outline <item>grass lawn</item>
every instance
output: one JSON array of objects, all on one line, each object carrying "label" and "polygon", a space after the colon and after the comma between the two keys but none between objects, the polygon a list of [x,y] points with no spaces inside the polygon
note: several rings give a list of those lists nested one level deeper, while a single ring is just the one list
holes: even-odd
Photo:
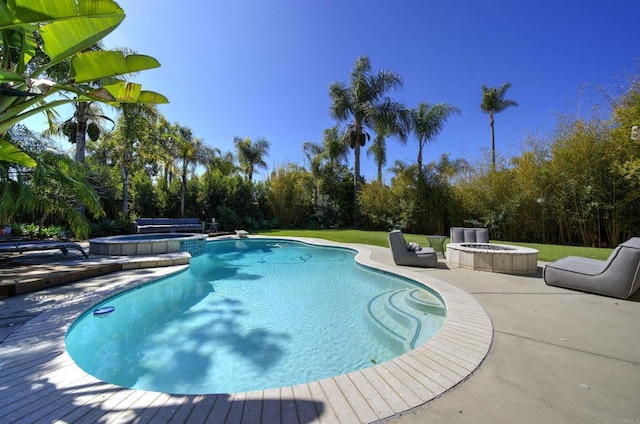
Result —
[{"label": "grass lawn", "polygon": [[[274,236],[292,236],[317,238],[340,242],[367,244],[385,247],[388,247],[387,232],[379,231],[368,231],[345,229],[340,230],[270,230],[257,233],[258,234]],[[492,240],[492,242],[515,245],[533,248],[539,250],[538,260],[550,262],[568,256],[580,256],[603,260],[608,258],[613,249],[605,248],[597,248],[543,244],[525,243],[501,241]],[[428,246],[428,243],[424,235],[411,234],[404,234],[406,240],[416,242],[423,246]]]}]

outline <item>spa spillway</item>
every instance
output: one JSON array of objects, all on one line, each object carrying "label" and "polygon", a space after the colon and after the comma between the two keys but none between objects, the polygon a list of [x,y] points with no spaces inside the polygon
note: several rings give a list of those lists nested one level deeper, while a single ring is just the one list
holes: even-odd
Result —
[{"label": "spa spillway", "polygon": [[446,248],[446,252],[447,264],[452,267],[500,273],[520,275],[530,275],[537,273],[537,259],[538,251],[535,249],[517,246],[496,244],[480,243],[449,243]]},{"label": "spa spillway", "polygon": [[100,255],[124,256],[137,255],[148,255],[178,252],[188,252],[193,257],[203,254],[206,246],[206,235],[202,234],[176,233],[164,234],[151,233],[149,234],[139,234],[115,236],[97,238],[89,240],[90,244],[89,250],[91,254]]}]

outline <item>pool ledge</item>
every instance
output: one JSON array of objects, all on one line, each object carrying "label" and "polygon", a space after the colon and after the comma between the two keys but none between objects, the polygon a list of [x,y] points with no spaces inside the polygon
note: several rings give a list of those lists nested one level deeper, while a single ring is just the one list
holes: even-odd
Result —
[{"label": "pool ledge", "polygon": [[440,396],[466,379],[481,365],[491,347],[493,339],[493,326],[485,310],[471,295],[447,283],[429,276],[427,270],[394,266],[388,253],[389,261],[375,261],[369,246],[338,243],[317,239],[286,237],[313,244],[346,247],[357,251],[356,260],[362,265],[403,276],[430,287],[441,295],[447,307],[448,316],[441,330],[426,343],[396,358],[359,371],[299,385],[255,392],[192,396],[180,396],[122,388],[97,380],[78,367],[65,350],[65,336],[68,329],[83,312],[96,303],[119,292],[181,270],[184,266],[130,271],[98,277],[94,289],[68,298],[30,320],[3,341],[0,356],[0,387],[12,388],[0,401],[0,413],[11,421],[31,422],[51,417],[68,422],[78,421],[129,422],[146,418],[154,422],[218,420],[222,422],[277,422],[281,421],[310,422],[373,422],[405,412]]}]

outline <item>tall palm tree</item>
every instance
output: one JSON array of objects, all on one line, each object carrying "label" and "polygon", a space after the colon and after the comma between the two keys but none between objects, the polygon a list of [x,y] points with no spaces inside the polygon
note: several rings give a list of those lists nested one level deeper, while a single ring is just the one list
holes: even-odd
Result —
[{"label": "tall palm tree", "polygon": [[136,153],[143,147],[139,147],[147,140],[149,133],[149,128],[154,128],[158,117],[158,112],[156,106],[151,104],[137,103],[123,103],[120,107],[120,114],[115,131],[111,133],[111,153],[116,162],[119,164],[122,180],[123,197],[122,212],[124,216],[128,216],[129,211],[128,206],[128,193],[130,182],[130,175],[136,161]]},{"label": "tall palm tree", "polygon": [[[371,65],[368,56],[360,56],[352,67],[350,82],[348,86],[343,82],[334,82],[330,84],[329,92],[332,103],[330,110],[333,117],[341,122],[350,121],[344,133],[343,138],[354,151],[354,200],[357,200],[360,176],[360,150],[370,138],[367,128],[373,130],[376,123],[384,122],[388,125],[396,127],[403,139],[404,135],[400,122],[405,116],[405,107],[400,103],[392,101],[386,94],[389,90],[402,87],[402,80],[397,73],[387,70],[380,70],[374,75],[371,71]],[[354,213],[354,226],[358,226],[357,218]]]},{"label": "tall palm tree", "polygon": [[489,114],[491,133],[491,135],[492,168],[495,169],[495,147],[494,124],[494,114],[504,111],[507,108],[513,106],[519,106],[515,101],[505,98],[506,91],[511,87],[511,83],[507,82],[499,88],[495,87],[488,87],[485,85],[482,86],[483,93],[481,107],[482,112]]},{"label": "tall palm tree", "polygon": [[269,153],[270,143],[265,138],[261,137],[254,141],[247,137],[243,139],[234,136],[234,143],[236,147],[239,161],[242,169],[246,176],[251,181],[256,168],[266,169],[267,165],[263,158]]},{"label": "tall palm tree", "polygon": [[181,162],[181,194],[180,213],[183,218],[185,214],[185,203],[188,173],[189,165],[204,162],[205,153],[202,146],[202,139],[194,138],[191,128],[180,126],[178,130],[179,137],[177,141],[177,149],[178,157]]},{"label": "tall palm tree", "polygon": [[173,180],[178,171],[175,159],[178,156],[177,149],[180,137],[179,130],[181,126],[177,123],[171,124],[165,117],[160,116],[158,121],[157,130],[156,148],[149,152],[145,152],[149,157],[149,162],[154,164],[156,173],[160,173],[162,179],[167,187]]},{"label": "tall palm tree", "polygon": [[454,113],[462,113],[459,109],[453,106],[443,103],[432,105],[428,103],[420,103],[417,108],[411,111],[411,129],[417,138],[419,147],[417,160],[418,170],[421,174],[423,168],[422,163],[423,150],[425,145],[433,140],[442,130],[447,119]]},{"label": "tall palm tree", "polygon": [[[106,132],[102,121],[108,121],[115,125],[115,122],[109,117],[103,114],[102,110],[98,104],[93,102],[78,102],[74,104],[75,109],[73,117],[67,121],[68,128],[75,128],[75,135],[71,132],[67,135],[76,137],[73,141],[76,146],[75,159],[79,164],[85,165],[86,149],[86,135],[93,141],[97,141],[101,133]],[[75,123],[75,125],[69,125],[69,123]]]}]

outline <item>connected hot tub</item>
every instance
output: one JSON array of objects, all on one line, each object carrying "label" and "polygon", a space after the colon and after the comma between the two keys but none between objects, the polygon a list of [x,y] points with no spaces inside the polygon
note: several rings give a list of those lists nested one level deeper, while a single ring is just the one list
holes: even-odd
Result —
[{"label": "connected hot tub", "polygon": [[89,240],[90,245],[89,250],[91,254],[100,255],[124,256],[137,255],[148,255],[178,252],[188,252],[193,257],[203,254],[205,250],[207,236],[203,234],[173,233],[165,234],[151,233],[149,234],[140,234],[113,236],[97,238]]},{"label": "connected hot tub", "polygon": [[482,243],[449,243],[446,248],[446,252],[447,264],[452,267],[492,272],[521,275],[528,275],[537,273],[537,260],[538,250],[531,248],[509,245]]}]

